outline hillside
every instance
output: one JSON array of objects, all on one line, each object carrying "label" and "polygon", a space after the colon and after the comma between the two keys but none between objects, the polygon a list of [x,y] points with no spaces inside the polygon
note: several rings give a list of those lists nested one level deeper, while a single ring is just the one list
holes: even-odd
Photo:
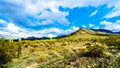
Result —
[{"label": "hillside", "polygon": [[[4,39],[1,39],[0,42],[0,46],[1,51],[0,56],[0,67],[15,68],[101,68],[99,67],[106,68],[119,68],[120,66],[120,35],[113,35],[107,34],[103,32],[98,32],[84,28],[82,28],[77,31],[73,33],[60,38],[41,40],[25,40],[13,41],[13,39],[9,39],[9,41],[4,41]],[[6,64],[1,63],[4,61]],[[8,50],[8,52],[5,51]],[[7,60],[8,58],[9,60],[9,61]],[[9,56],[7,57],[4,56]]]},{"label": "hillside", "polygon": [[75,32],[69,35],[73,36],[72,35],[78,36],[85,35],[101,35],[99,34],[103,35],[101,34],[106,34],[108,33],[97,31],[99,32],[91,30],[85,28],[81,28]]}]

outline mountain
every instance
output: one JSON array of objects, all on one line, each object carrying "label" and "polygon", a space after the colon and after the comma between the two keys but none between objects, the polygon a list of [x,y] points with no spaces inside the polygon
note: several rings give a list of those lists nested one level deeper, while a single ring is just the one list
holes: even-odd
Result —
[{"label": "mountain", "polygon": [[49,37],[42,37],[40,38],[36,37],[32,36],[34,37],[22,38],[22,40],[42,40],[49,39]]},{"label": "mountain", "polygon": [[98,31],[100,32],[92,30],[85,28],[80,28],[79,30],[71,34],[72,35],[80,34],[81,35],[88,35],[101,34],[105,34],[107,33],[103,32]]},{"label": "mountain", "polygon": [[85,28],[80,28],[80,29],[75,32],[74,32],[71,34],[69,34],[63,37],[64,39],[64,37],[69,38],[77,38],[75,39],[80,38],[86,38],[96,36],[101,36],[99,35],[104,36],[109,35],[107,33],[103,32],[99,32],[95,31]]},{"label": "mountain", "polygon": [[91,29],[91,30],[99,32],[104,32],[110,34],[120,34],[120,31],[116,32],[110,31],[112,30],[102,29]]},{"label": "mountain", "polygon": [[91,30],[99,32],[104,32],[109,34],[113,34],[115,32],[109,31],[111,30],[101,29],[91,29]]},{"label": "mountain", "polygon": [[120,30],[119,32],[113,32],[116,34],[120,34]]}]

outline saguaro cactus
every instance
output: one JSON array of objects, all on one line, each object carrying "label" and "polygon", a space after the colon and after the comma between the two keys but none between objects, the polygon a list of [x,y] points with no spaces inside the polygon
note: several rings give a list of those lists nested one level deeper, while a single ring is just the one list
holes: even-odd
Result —
[{"label": "saguaro cactus", "polygon": [[20,57],[22,48],[22,43],[21,39],[19,39],[18,44],[18,59]]},{"label": "saguaro cactus", "polygon": [[9,43],[10,46],[14,45],[13,44],[13,39],[12,34],[10,34]]},{"label": "saguaro cactus", "polygon": [[14,46],[14,42],[13,39],[12,34],[10,34],[9,41],[9,53],[11,57],[15,57],[15,53],[14,48],[15,50]]}]

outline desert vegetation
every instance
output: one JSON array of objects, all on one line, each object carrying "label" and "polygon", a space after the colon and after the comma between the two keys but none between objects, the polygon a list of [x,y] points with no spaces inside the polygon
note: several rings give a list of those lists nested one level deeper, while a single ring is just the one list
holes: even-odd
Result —
[{"label": "desert vegetation", "polygon": [[2,68],[6,67],[4,68],[120,68],[120,35],[114,35],[101,33],[92,31],[93,30],[81,29],[80,30],[70,35],[68,35],[64,37],[55,39],[56,38],[53,38],[45,40],[22,40],[14,41],[12,37],[12,35],[10,35],[10,39],[8,40],[6,40],[3,38],[0,39],[0,67]]}]

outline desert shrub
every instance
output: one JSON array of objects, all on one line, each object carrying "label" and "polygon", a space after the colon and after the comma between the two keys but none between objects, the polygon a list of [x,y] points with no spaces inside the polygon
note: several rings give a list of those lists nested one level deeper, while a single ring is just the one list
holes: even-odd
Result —
[{"label": "desert shrub", "polygon": [[35,52],[36,49],[34,48],[30,48],[29,52],[31,53]]},{"label": "desert shrub", "polygon": [[84,45],[88,45],[88,46],[93,44],[90,42],[89,42]]},{"label": "desert shrub", "polygon": [[104,52],[107,48],[107,46],[106,45],[102,45],[101,43],[96,42],[92,44],[88,46],[87,45],[88,51],[85,53],[84,54],[85,56],[96,57],[102,57],[103,55],[103,50]]},{"label": "desert shrub", "polygon": [[39,46],[38,44],[30,44],[32,45],[30,46],[35,48]]},{"label": "desert shrub", "polygon": [[120,53],[118,53],[118,57],[117,55],[116,61],[120,63]]},{"label": "desert shrub", "polygon": [[64,41],[63,43],[62,41],[61,46],[66,46],[67,45]]},{"label": "desert shrub", "polygon": [[50,40],[46,42],[50,45],[55,45],[56,41],[52,39],[50,39]]},{"label": "desert shrub", "polygon": [[64,59],[68,60],[68,59],[72,57],[68,56],[64,56]]},{"label": "desert shrub", "polygon": [[25,44],[22,46],[26,48],[29,46]]},{"label": "desert shrub", "polygon": [[38,63],[41,63],[46,61],[51,58],[47,56],[50,56],[46,54],[40,54],[40,56],[36,57],[35,61]]},{"label": "desert shrub", "polygon": [[56,64],[52,65],[40,64],[36,67],[39,68],[64,68],[66,66],[62,65],[58,65],[60,64],[56,65],[58,64],[54,65]]},{"label": "desert shrub", "polygon": [[120,56],[119,57],[118,56],[116,60],[120,65]]},{"label": "desert shrub", "polygon": [[112,53],[111,53],[107,51],[103,51],[103,57],[108,58],[109,58],[113,56]]},{"label": "desert shrub", "polygon": [[114,46],[119,47],[120,43],[120,36],[118,35],[114,35],[116,36],[110,36],[107,38],[106,38],[104,42],[109,46]]},{"label": "desert shrub", "polygon": [[24,45],[28,46],[26,47],[31,46],[31,41],[29,40],[25,40],[24,43]]},{"label": "desert shrub", "polygon": [[48,52],[48,55],[54,55],[54,53],[52,52]]},{"label": "desert shrub", "polygon": [[[106,68],[119,68],[120,63],[117,61],[116,62],[116,57],[114,56],[112,57],[110,57],[109,61],[107,63],[109,65],[106,65]],[[107,62],[103,62],[105,63]]]},{"label": "desert shrub", "polygon": [[84,46],[80,48],[79,48],[76,53],[78,57],[84,56],[82,55],[88,52],[88,49]]}]

